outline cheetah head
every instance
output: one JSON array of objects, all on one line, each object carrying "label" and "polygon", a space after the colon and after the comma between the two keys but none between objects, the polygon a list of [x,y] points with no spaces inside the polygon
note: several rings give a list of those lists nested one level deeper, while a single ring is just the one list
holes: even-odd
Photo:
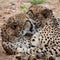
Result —
[{"label": "cheetah head", "polygon": [[53,14],[52,10],[49,9],[45,7],[36,5],[32,5],[29,9],[27,13],[27,15],[28,15],[30,19],[27,20],[24,26],[23,33],[23,35],[27,35],[25,34],[29,35],[27,34],[32,35],[36,32],[42,29],[51,19],[50,19],[53,15]]}]

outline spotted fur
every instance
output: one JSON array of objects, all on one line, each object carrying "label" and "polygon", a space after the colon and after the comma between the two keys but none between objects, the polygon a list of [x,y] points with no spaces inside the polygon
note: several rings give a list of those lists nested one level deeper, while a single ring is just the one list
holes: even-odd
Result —
[{"label": "spotted fur", "polygon": [[[34,10],[29,10],[27,14],[28,14],[29,17],[25,16],[27,15],[21,14],[23,15],[19,14],[9,18],[7,23],[4,25],[3,24],[2,31],[2,45],[4,49],[6,52],[6,53],[11,54],[18,54],[21,56],[16,56],[17,59],[24,60],[22,59],[29,60],[35,60],[39,59],[50,60],[55,60],[55,57],[58,57],[60,54],[60,29],[58,27],[58,22],[54,16],[52,12],[52,10],[48,9],[44,7],[44,8],[40,6],[35,6],[35,5],[31,7],[33,7],[32,9]],[[30,14],[33,13],[31,16],[33,15],[33,17],[30,17],[29,13],[29,11],[32,11]],[[31,35],[31,38],[29,39],[25,37],[26,33],[28,38],[28,34],[30,38]],[[36,8],[36,9],[33,8],[37,7]],[[24,56],[24,58],[21,57]]]},{"label": "spotted fur", "polygon": [[[42,57],[45,53],[46,55],[44,56],[48,55],[46,56],[53,57],[53,59],[56,59],[54,57],[57,57],[55,56],[60,55],[60,31],[56,26],[56,25],[52,19],[52,21],[50,20],[51,21],[49,25],[47,22],[47,26],[46,24],[43,29],[40,31],[34,34],[31,40],[31,43],[33,47],[39,47],[41,52],[40,53],[41,55],[43,51],[43,53]],[[45,51],[45,52],[44,53],[44,51]],[[47,57],[46,58],[47,60]]]},{"label": "spotted fur", "polygon": [[[43,25],[43,28],[34,34],[31,39],[30,53],[31,56],[29,57],[28,58],[28,59],[33,60],[32,57],[31,58],[32,54],[34,56],[33,59],[35,56],[35,60],[39,59],[48,60],[55,60],[57,59],[55,58],[60,56],[60,29],[58,28],[58,24],[57,20],[54,16],[51,10],[47,9],[45,9],[41,10],[41,13],[40,13],[41,15],[38,15],[39,16],[39,20],[37,16],[37,18],[38,21],[42,23],[40,24]],[[30,17],[32,20],[33,18],[35,22],[35,19],[34,19],[36,16],[34,14],[32,18]],[[41,17],[42,14],[42,16],[44,17]],[[34,11],[33,9],[32,11]],[[32,13],[32,12],[31,11],[31,13]],[[48,13],[48,14],[47,15],[47,13]],[[30,15],[29,14],[29,16],[30,16]],[[32,15],[31,14],[31,16],[32,16]],[[41,27],[41,26],[40,25],[40,27]]]},{"label": "spotted fur", "polygon": [[[18,13],[20,14],[17,14],[8,18],[7,22],[2,26],[1,30],[2,32],[1,31],[2,41],[2,45],[4,49],[6,52],[6,53],[11,54],[13,54],[13,50],[15,49],[11,48],[10,44],[11,45],[14,46],[14,43],[10,43],[15,40],[15,38],[19,37],[19,35],[21,32],[19,31],[21,31],[23,26],[24,26],[25,21],[27,20],[26,15],[27,14],[22,13]],[[16,41],[17,41],[17,40],[16,39]]]}]

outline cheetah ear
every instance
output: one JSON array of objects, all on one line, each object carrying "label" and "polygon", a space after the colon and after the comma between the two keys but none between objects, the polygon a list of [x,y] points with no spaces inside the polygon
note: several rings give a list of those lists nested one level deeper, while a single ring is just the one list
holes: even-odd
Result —
[{"label": "cheetah ear", "polygon": [[25,35],[28,33],[29,33],[30,28],[31,26],[31,22],[30,24],[29,20],[27,20],[24,25],[22,34]]},{"label": "cheetah ear", "polygon": [[31,26],[31,24],[29,20],[27,20],[24,25],[24,29],[29,30]]},{"label": "cheetah ear", "polygon": [[46,8],[46,10],[45,8],[42,12],[42,14],[44,17],[45,18],[51,17],[53,14],[52,10]]}]

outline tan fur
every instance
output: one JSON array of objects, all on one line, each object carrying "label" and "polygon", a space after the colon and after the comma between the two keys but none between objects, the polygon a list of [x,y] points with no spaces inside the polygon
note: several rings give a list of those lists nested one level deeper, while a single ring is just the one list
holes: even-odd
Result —
[{"label": "tan fur", "polygon": [[[13,16],[9,17],[8,22],[7,20],[6,24],[3,25],[1,29],[2,31],[2,38],[4,41],[4,38],[7,38],[7,40],[13,40],[11,39],[15,36],[18,36],[19,34],[19,32],[22,28],[26,20],[26,15],[22,13],[18,14],[17,14]],[[15,24],[15,25],[14,26],[14,24]]]}]

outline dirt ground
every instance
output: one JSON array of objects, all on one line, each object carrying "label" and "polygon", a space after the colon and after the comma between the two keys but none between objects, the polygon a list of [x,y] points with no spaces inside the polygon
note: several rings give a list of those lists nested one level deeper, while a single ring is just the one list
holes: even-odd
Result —
[{"label": "dirt ground", "polygon": [[[4,21],[8,21],[6,20],[12,15],[17,14],[21,12],[22,12],[20,8],[18,7],[22,4],[24,4],[28,7],[31,5],[28,0],[0,0],[0,35],[1,35],[1,29],[2,25],[6,22]],[[60,17],[60,0],[48,0],[48,2],[43,2],[45,3],[39,4],[47,7],[48,7],[48,8],[53,10],[53,12],[56,17]],[[5,52],[2,47],[1,42],[2,41],[1,36],[0,36],[0,60],[17,60],[13,57],[16,57],[12,55],[13,56],[9,55],[6,55]],[[60,56],[59,58],[56,59],[59,60],[60,60]]]}]

